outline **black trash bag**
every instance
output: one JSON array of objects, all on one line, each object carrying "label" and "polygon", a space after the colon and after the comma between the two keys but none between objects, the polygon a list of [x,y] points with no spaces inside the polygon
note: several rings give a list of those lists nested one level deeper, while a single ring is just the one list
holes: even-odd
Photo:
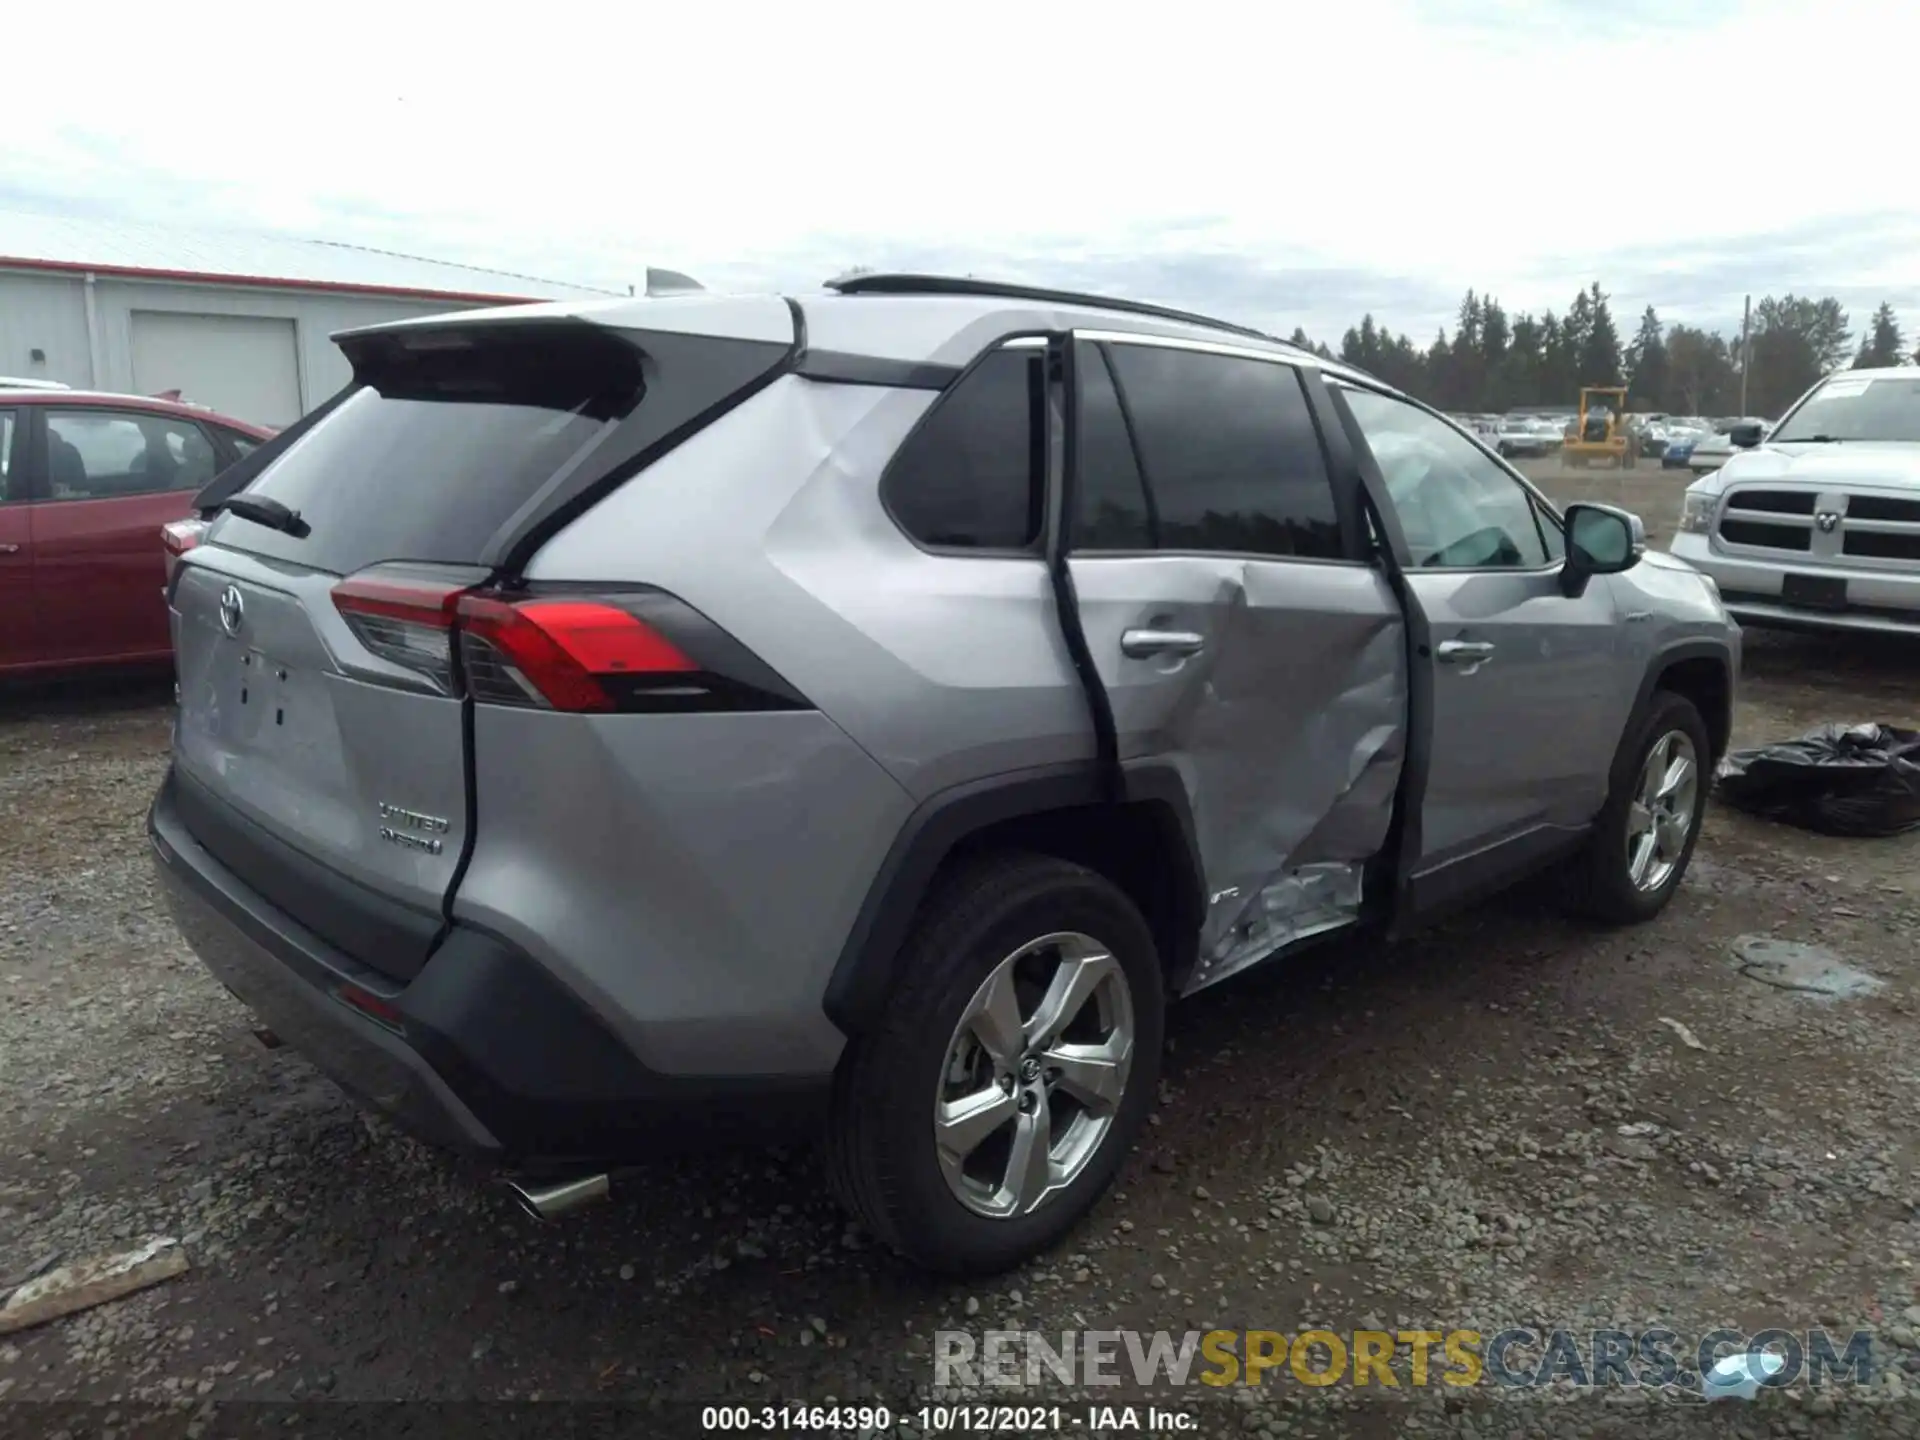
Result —
[{"label": "black trash bag", "polygon": [[1738,809],[1826,834],[1855,837],[1887,837],[1920,827],[1920,732],[1881,724],[1825,725],[1796,740],[1731,753],[1720,763],[1715,790],[1717,797]]}]

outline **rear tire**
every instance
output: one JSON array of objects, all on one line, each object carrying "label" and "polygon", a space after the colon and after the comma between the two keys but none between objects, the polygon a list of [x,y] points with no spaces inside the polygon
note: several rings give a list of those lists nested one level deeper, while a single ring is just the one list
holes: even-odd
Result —
[{"label": "rear tire", "polygon": [[1567,899],[1573,911],[1605,924],[1620,925],[1649,921],[1663,910],[1680,884],[1696,844],[1710,786],[1711,747],[1706,727],[1696,707],[1682,695],[1658,690],[1616,763],[1608,796],[1583,851],[1568,868]]},{"label": "rear tire", "polygon": [[900,955],[898,979],[875,1030],[854,1040],[837,1073],[828,1148],[832,1183],[844,1206],[880,1240],[926,1270],[956,1274],[1002,1272],[1048,1247],[1074,1226],[1108,1187],[1144,1123],[1157,1086],[1164,1021],[1164,984],[1152,933],[1134,904],[1112,883],[1086,868],[1044,855],[1009,854],[965,862],[931,892]]}]

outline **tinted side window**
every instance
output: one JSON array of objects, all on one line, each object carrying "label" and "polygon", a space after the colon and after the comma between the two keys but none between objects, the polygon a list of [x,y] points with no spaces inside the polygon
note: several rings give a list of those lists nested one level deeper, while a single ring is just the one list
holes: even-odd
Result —
[{"label": "tinted side window", "polygon": [[94,499],[201,488],[212,479],[219,465],[211,441],[197,424],[148,413],[124,411],[49,409],[46,413],[49,491],[54,500]]},{"label": "tinted side window", "polygon": [[1076,363],[1079,392],[1077,485],[1073,534],[1074,549],[1083,551],[1154,549],[1155,527],[1143,481],[1103,348],[1083,341],[1077,346]]},{"label": "tinted side window", "polygon": [[9,477],[16,422],[14,410],[0,410],[0,503],[25,497],[11,495],[9,488]]},{"label": "tinted side window", "polygon": [[1334,497],[1317,435],[1296,370],[1283,364],[1153,346],[1117,344],[1110,349],[1113,367],[1129,411],[1158,516],[1160,548],[1248,553],[1338,559],[1343,555]]},{"label": "tinted side window", "polygon": [[895,455],[882,482],[882,493],[897,522],[920,543],[932,546],[983,549],[1025,549],[1039,536],[1046,464],[1045,351],[1022,348],[1000,350],[986,357],[943,397]]}]

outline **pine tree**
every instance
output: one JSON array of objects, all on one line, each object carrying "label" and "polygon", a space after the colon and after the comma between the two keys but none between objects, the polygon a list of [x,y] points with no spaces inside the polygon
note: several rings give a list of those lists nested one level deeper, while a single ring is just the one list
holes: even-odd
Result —
[{"label": "pine tree", "polygon": [[1550,309],[1541,320],[1541,354],[1539,392],[1535,403],[1570,405],[1576,402],[1578,385],[1577,347],[1575,337],[1569,333],[1569,323],[1577,318],[1570,315],[1567,321],[1559,320]]},{"label": "pine tree", "polygon": [[1868,335],[1864,338],[1852,368],[1872,368],[1901,365],[1905,345],[1894,311],[1889,303],[1883,302],[1874,314]]},{"label": "pine tree", "polygon": [[1482,300],[1470,289],[1463,300],[1458,313],[1458,328],[1450,349],[1451,381],[1454,407],[1466,410],[1485,409],[1486,370],[1483,352],[1484,310]]},{"label": "pine tree", "polygon": [[1483,301],[1482,309],[1481,350],[1489,368],[1497,367],[1505,358],[1511,342],[1511,330],[1506,313],[1497,301],[1490,298]]},{"label": "pine tree", "polygon": [[1668,406],[1679,412],[1692,415],[1726,414],[1738,401],[1738,378],[1729,346],[1721,336],[1676,323],[1665,336],[1669,374]]},{"label": "pine tree", "polygon": [[1617,385],[1621,378],[1621,361],[1620,344],[1606,296],[1596,280],[1589,290],[1589,320],[1583,342],[1579,350],[1579,380],[1582,385]]},{"label": "pine tree", "polygon": [[1668,407],[1668,360],[1662,327],[1654,307],[1649,305],[1645,310],[1634,338],[1627,348],[1624,361],[1633,404],[1659,410]]},{"label": "pine tree", "polygon": [[1370,312],[1365,315],[1359,328],[1349,328],[1342,339],[1340,357],[1344,362],[1376,375],[1381,352],[1380,333]]},{"label": "pine tree", "polygon": [[1444,327],[1437,332],[1433,343],[1427,352],[1425,363],[1427,400],[1439,408],[1450,410],[1458,408],[1459,403],[1455,396],[1453,358]]},{"label": "pine tree", "polygon": [[1755,415],[1776,415],[1823,376],[1844,362],[1850,351],[1848,314],[1834,297],[1815,299],[1788,294],[1780,297],[1767,296],[1754,305],[1750,372],[1747,378],[1748,406]]},{"label": "pine tree", "polygon": [[1544,388],[1542,325],[1529,314],[1522,314],[1513,320],[1511,336],[1502,368],[1504,390],[1510,406],[1542,404],[1550,400]]},{"label": "pine tree", "polygon": [[1586,290],[1577,293],[1561,323],[1561,338],[1576,384],[1581,379],[1580,364],[1593,323],[1593,312],[1591,299]]}]

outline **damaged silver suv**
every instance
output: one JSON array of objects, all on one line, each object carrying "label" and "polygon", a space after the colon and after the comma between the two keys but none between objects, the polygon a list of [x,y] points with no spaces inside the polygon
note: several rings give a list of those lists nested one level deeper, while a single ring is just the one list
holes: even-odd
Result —
[{"label": "damaged silver suv", "polygon": [[202,494],[208,524],[170,582],[180,690],[172,767],[150,815],[151,842],[180,929],[218,978],[346,1089],[431,1140],[495,1158],[542,1214],[604,1192],[609,1171],[691,1140],[752,1141],[823,1129],[839,1194],[871,1231],[923,1266],[959,1272],[1006,1268],[1061,1237],[1109,1185],[1153,1104],[1167,1003],[1339,931],[1403,926],[1550,866],[1589,915],[1626,923],[1659,913],[1681,881],[1730,722],[1740,641],[1709,582],[1645,545],[1636,519],[1600,505],[1557,509],[1454,424],[1368,377],[1248,330],[1145,305],[938,277],[869,275],[799,299],[688,296],[476,311],[343,334],[353,384]]}]

